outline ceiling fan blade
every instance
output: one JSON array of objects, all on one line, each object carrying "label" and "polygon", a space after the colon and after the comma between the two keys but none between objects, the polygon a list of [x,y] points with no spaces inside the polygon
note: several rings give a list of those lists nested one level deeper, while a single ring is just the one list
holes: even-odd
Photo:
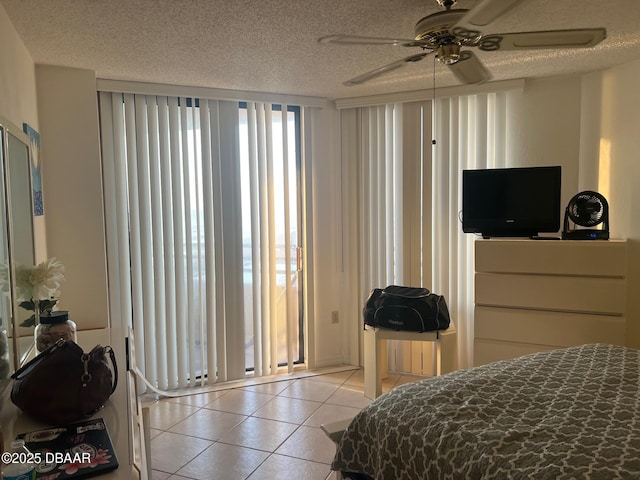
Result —
[{"label": "ceiling fan blade", "polygon": [[354,45],[383,45],[406,46],[421,46],[425,45],[425,42],[407,39],[387,38],[378,37],[358,36],[336,34],[323,37],[318,39],[318,43],[327,44]]},{"label": "ceiling fan blade", "polygon": [[483,27],[488,25],[523,1],[524,0],[484,0],[466,13],[452,28],[452,32],[459,36],[469,37],[481,34]]},{"label": "ceiling fan blade", "polygon": [[477,84],[485,82],[491,79],[491,74],[482,63],[476,55],[469,51],[465,51],[461,53],[461,58],[455,63],[448,65],[450,69],[457,79],[464,84]]},{"label": "ceiling fan blade", "polygon": [[547,48],[551,49],[556,48],[588,48],[596,45],[606,38],[606,29],[602,28],[595,28],[591,29],[579,29],[548,31],[526,32],[499,34],[493,34],[482,37],[478,45],[481,50],[490,51],[500,50],[543,49]]},{"label": "ceiling fan blade", "polygon": [[413,55],[387,65],[378,68],[344,82],[344,85],[349,86],[359,85],[378,76],[401,67],[408,63],[412,63],[421,60],[432,52],[425,52],[419,54]]}]

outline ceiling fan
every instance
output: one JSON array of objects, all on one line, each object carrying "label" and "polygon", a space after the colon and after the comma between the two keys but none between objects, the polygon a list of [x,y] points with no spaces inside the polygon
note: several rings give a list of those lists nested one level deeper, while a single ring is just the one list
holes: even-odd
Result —
[{"label": "ceiling fan", "polygon": [[427,16],[418,21],[415,27],[415,40],[345,35],[339,34],[322,37],[317,41],[322,44],[365,45],[390,45],[421,48],[423,52],[409,56],[397,61],[375,69],[344,82],[347,87],[360,84],[410,63],[416,62],[435,52],[438,60],[449,67],[457,79],[464,84],[475,84],[487,81],[492,77],[490,73],[475,54],[465,48],[472,47],[486,52],[515,50],[585,48],[594,46],[606,38],[606,28],[595,28],[489,34],[486,29],[491,23],[524,0],[482,0],[473,9],[452,9],[457,0],[436,0],[445,10]]}]

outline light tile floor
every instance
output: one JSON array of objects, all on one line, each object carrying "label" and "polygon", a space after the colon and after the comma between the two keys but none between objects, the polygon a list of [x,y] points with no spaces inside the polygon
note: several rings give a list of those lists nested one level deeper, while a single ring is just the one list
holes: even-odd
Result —
[{"label": "light tile floor", "polygon": [[[363,369],[341,372],[193,395],[156,401],[150,407],[152,480],[182,480],[186,479],[207,480],[266,480],[286,478],[310,480],[325,480],[332,477],[330,466],[336,447],[320,429],[320,425],[353,417],[358,411],[371,402],[363,395]],[[384,392],[400,384],[424,378],[408,375],[391,375],[382,382]]]}]

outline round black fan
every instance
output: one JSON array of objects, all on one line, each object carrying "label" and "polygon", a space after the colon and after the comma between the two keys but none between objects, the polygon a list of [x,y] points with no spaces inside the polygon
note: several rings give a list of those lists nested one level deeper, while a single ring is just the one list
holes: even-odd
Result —
[{"label": "round black fan", "polygon": [[[575,195],[570,201],[565,210],[564,223],[564,227],[562,235],[562,239],[585,240],[604,240],[609,239],[609,211],[608,202],[602,194],[594,191],[584,191]],[[573,228],[570,228],[570,222],[573,222]],[[602,225],[602,228],[593,228]]]}]

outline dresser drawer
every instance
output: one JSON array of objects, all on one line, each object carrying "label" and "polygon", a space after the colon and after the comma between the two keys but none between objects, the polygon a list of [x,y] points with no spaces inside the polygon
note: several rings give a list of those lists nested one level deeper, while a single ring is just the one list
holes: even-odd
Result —
[{"label": "dresser drawer", "polygon": [[621,345],[625,345],[625,316],[614,316],[557,312],[520,309],[485,307],[477,306],[475,310],[475,339],[492,339],[504,341],[565,347],[590,343],[607,343]]},{"label": "dresser drawer", "polygon": [[626,276],[626,241],[566,241],[496,240],[495,239],[475,241],[475,264],[476,272],[506,273],[524,273],[548,275],[560,275],[614,277],[622,278]]},{"label": "dresser drawer", "polygon": [[476,273],[475,280],[475,304],[483,306],[495,306],[573,312],[582,312],[617,315],[622,315],[625,310],[625,279],[607,278],[510,274]]}]

